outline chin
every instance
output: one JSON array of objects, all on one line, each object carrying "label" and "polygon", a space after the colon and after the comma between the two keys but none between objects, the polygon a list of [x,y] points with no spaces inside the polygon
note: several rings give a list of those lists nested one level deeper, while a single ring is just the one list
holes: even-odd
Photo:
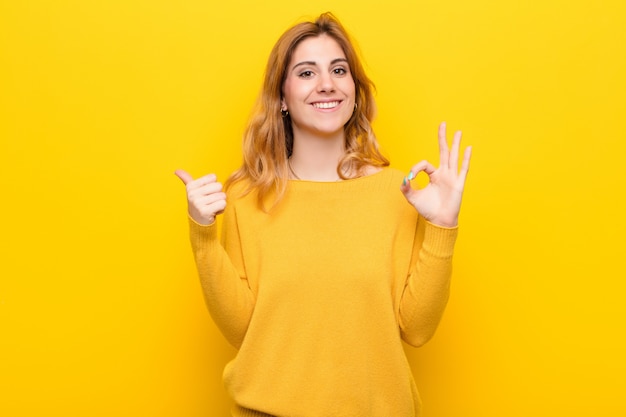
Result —
[{"label": "chin", "polygon": [[335,125],[331,127],[330,126],[322,127],[321,126],[316,129],[317,133],[318,131],[320,135],[326,136],[330,136],[345,132],[344,131],[344,128],[345,124],[340,124],[342,125]]}]

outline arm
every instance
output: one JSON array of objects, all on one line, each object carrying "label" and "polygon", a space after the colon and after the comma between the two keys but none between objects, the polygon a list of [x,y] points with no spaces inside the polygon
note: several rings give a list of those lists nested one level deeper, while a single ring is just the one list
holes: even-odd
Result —
[{"label": "arm", "polygon": [[427,222],[420,216],[418,222],[414,247],[413,264],[406,282],[399,307],[399,321],[402,338],[412,346],[420,346],[427,342],[435,333],[444,311],[449,297],[450,281],[452,269],[452,255],[458,229],[440,227]]},{"label": "arm", "polygon": [[[246,332],[254,306],[254,299],[243,270],[235,266],[233,261],[219,241],[217,235],[217,228],[215,224],[207,226],[200,225],[190,218],[190,238],[205,301],[212,318],[227,340],[236,348],[240,347]],[[231,236],[229,231],[228,246],[238,245],[238,241],[235,236]],[[225,220],[223,234],[227,233],[227,224]]]},{"label": "arm", "polygon": [[[458,165],[461,136],[461,132],[456,132],[450,150],[446,138],[446,124],[442,123],[439,127],[440,165],[437,169],[425,160],[415,165],[403,182],[401,190],[407,200],[420,214],[416,234],[413,257],[413,267],[406,282],[400,303],[399,319],[403,338],[412,345],[420,346],[431,338],[440,320],[448,300],[454,244],[456,239],[459,212],[471,156],[471,146],[465,150],[460,170]],[[428,185],[422,189],[414,189],[409,182],[421,172],[427,173],[429,180]]]},{"label": "arm", "polygon": [[[254,307],[254,299],[245,277],[234,208],[226,207],[226,195],[221,191],[222,187],[213,174],[195,180],[183,170],[175,173],[186,184],[189,207],[189,216],[190,238],[197,268],[206,303],[213,320],[229,342],[238,349],[241,345]],[[224,240],[224,246],[219,242],[215,217],[226,209],[222,233]]]}]

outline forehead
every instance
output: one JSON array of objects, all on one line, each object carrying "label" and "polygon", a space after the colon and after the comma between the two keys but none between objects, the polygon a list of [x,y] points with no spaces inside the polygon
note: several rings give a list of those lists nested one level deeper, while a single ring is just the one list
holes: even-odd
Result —
[{"label": "forehead", "polygon": [[296,47],[291,58],[290,67],[300,62],[307,61],[312,61],[317,63],[328,62],[338,58],[347,59],[342,48],[336,40],[328,35],[323,34],[319,36],[306,38],[299,43]]}]

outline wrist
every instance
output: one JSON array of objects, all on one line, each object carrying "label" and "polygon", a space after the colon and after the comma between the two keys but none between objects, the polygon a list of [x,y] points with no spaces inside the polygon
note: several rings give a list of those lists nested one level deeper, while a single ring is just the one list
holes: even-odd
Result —
[{"label": "wrist", "polygon": [[200,226],[210,226],[214,224],[215,222],[215,215],[210,218],[206,218],[194,216],[190,213],[189,213],[188,217],[195,223]]},{"label": "wrist", "polygon": [[434,225],[439,227],[450,228],[454,228],[458,226],[458,218],[456,217],[454,218],[438,218],[426,219],[428,222]]}]

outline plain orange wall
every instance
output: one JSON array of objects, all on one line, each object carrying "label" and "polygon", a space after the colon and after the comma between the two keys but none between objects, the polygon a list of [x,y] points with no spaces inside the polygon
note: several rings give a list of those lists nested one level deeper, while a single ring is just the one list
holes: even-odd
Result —
[{"label": "plain orange wall", "polygon": [[626,149],[626,4],[623,0],[507,2],[485,0],[248,2],[111,0],[106,2],[25,0],[0,2],[0,189],[2,193],[0,285],[0,416],[226,416],[229,403],[221,383],[222,367],[235,354],[217,331],[204,307],[187,238],[184,190],[172,171],[183,167],[197,176],[214,170],[222,179],[240,163],[240,137],[249,110],[258,91],[265,60],[273,43],[290,24],[332,10],[355,36],[378,91],[379,116],[375,128],[392,165],[404,170],[425,157],[436,163],[436,127],[441,120],[464,132],[464,141],[475,149],[462,215],[451,302],[436,337],[422,349],[407,349],[425,406],[425,417],[597,416],[624,415],[625,362],[624,179],[623,162]]}]

